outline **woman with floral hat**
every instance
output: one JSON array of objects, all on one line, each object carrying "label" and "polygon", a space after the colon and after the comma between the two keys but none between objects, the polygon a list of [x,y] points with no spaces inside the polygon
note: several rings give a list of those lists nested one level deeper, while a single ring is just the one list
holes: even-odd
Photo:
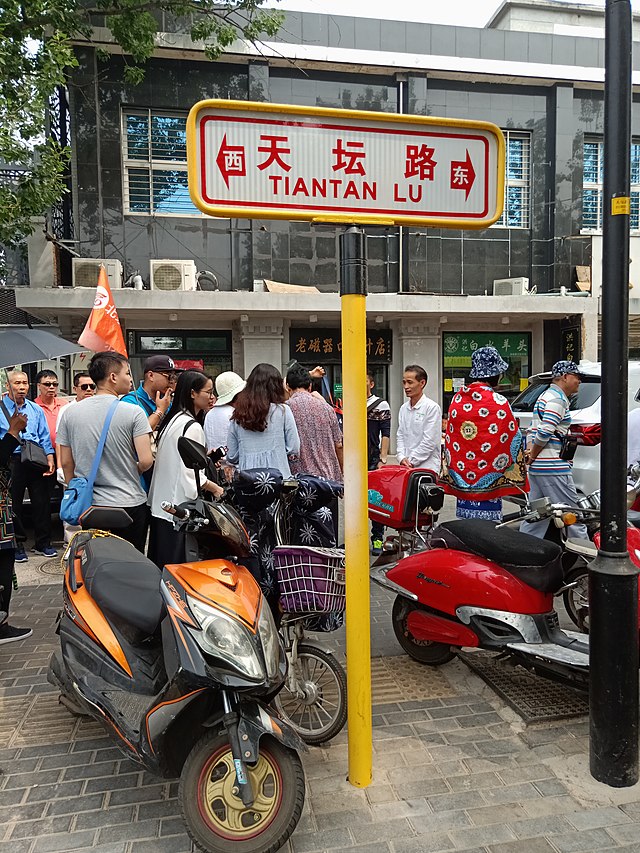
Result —
[{"label": "woman with floral hat", "polygon": [[469,384],[454,395],[449,409],[444,453],[443,478],[446,490],[457,498],[457,516],[461,518],[479,518],[496,521],[502,521],[502,497],[528,490],[524,440],[507,399],[496,390],[501,376],[509,367],[494,347],[484,346],[473,353]]}]

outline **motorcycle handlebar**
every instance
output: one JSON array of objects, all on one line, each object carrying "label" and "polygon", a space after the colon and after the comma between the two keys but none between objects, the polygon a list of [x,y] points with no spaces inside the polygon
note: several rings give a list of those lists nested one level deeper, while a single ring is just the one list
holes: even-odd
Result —
[{"label": "motorcycle handlebar", "polygon": [[173,515],[180,520],[185,520],[189,518],[190,514],[188,510],[183,508],[177,507],[169,502],[164,501],[160,504],[162,509],[169,514]]}]

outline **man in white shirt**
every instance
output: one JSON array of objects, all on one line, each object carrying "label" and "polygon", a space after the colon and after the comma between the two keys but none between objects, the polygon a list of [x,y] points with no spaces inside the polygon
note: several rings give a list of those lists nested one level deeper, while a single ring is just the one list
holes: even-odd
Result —
[{"label": "man in white shirt", "polygon": [[400,409],[396,443],[397,458],[400,465],[409,468],[427,468],[439,475],[441,465],[442,414],[440,406],[424,394],[428,379],[426,371],[420,365],[410,365],[404,368],[403,379],[403,388],[407,399]]}]

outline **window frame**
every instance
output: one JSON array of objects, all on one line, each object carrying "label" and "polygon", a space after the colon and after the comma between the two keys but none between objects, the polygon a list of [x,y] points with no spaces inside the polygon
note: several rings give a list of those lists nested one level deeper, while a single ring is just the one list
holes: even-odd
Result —
[{"label": "window frame", "polygon": [[[497,228],[523,230],[531,230],[531,182],[532,170],[531,166],[532,136],[530,131],[511,129],[501,129],[505,139],[505,170],[503,212],[499,220],[490,227]],[[510,225],[506,220],[508,205],[508,196],[509,188],[522,187],[526,193],[526,202],[523,206],[526,221],[522,224]],[[519,179],[509,177],[509,142],[513,140],[522,140],[526,146],[526,156],[522,159],[526,164],[526,177]]]},{"label": "window frame", "polygon": [[[124,215],[133,216],[172,217],[201,218],[206,216],[194,206],[193,212],[181,211],[162,211],[154,210],[153,193],[153,178],[154,172],[165,171],[175,171],[187,173],[186,148],[184,161],[180,160],[165,160],[153,157],[152,132],[152,116],[184,119],[186,127],[187,113],[176,110],[156,110],[152,108],[122,106],[121,111],[122,188],[123,209]],[[147,120],[148,155],[146,160],[136,159],[129,156],[129,149],[127,127],[127,120],[129,116],[138,116]],[[136,170],[147,170],[149,182],[149,211],[144,211],[131,209],[130,183],[129,178],[131,171]]]},{"label": "window frame", "polygon": [[[582,210],[582,222],[580,233],[587,235],[601,235],[603,231],[603,221],[604,211],[603,207],[604,177],[604,138],[585,136],[583,144]],[[633,169],[631,166],[630,171],[631,181],[630,185],[631,215],[629,232],[636,236],[640,234],[640,167],[638,171],[638,181],[633,182]],[[585,159],[584,153],[586,146],[592,144],[598,147],[597,176],[602,179],[595,182],[587,182],[584,175]],[[584,225],[584,197],[585,191],[597,192],[598,202],[597,225],[593,227]],[[638,223],[633,227],[632,220],[634,213],[634,206],[633,201],[634,197],[638,200],[635,214]],[[632,137],[630,145],[640,148],[640,139]]]}]

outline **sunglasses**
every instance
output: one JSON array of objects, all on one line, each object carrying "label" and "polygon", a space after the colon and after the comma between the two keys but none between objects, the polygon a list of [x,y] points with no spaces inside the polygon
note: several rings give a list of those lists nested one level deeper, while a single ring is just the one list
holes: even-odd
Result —
[{"label": "sunglasses", "polygon": [[96,385],[92,383],[87,383],[89,384],[81,384],[77,386],[80,389],[84,391],[93,390],[95,390],[96,386]]},{"label": "sunglasses", "polygon": [[59,386],[59,382],[55,381],[56,382],[50,381],[48,382],[41,382],[40,384],[44,386],[45,387],[57,387]]},{"label": "sunglasses", "polygon": [[159,371],[159,373],[169,380],[171,381],[177,379],[177,374],[174,372],[169,372]]}]

